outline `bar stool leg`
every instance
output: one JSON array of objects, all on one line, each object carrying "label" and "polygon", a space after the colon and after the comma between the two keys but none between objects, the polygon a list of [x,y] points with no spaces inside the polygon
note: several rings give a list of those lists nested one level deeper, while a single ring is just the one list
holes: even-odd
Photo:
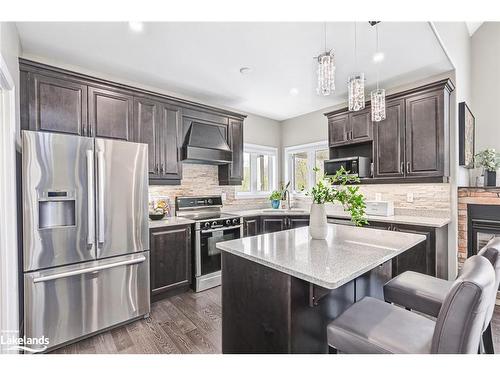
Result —
[{"label": "bar stool leg", "polygon": [[495,354],[494,350],[493,339],[492,335],[491,322],[490,322],[488,326],[484,332],[483,333],[482,338],[484,349],[484,353],[487,354]]}]

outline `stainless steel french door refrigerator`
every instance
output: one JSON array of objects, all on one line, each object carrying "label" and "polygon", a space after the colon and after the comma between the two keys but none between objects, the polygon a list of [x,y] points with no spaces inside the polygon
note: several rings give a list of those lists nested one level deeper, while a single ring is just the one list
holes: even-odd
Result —
[{"label": "stainless steel french door refrigerator", "polygon": [[149,281],[148,188],[148,174],[147,145],[121,141],[28,131],[22,131],[23,268],[24,272],[24,331],[26,337],[45,337],[49,339],[48,349],[149,313],[150,309]]}]

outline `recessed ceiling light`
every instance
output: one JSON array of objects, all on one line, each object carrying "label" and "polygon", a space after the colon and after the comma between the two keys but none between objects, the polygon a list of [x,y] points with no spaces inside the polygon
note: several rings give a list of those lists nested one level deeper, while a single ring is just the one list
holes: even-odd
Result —
[{"label": "recessed ceiling light", "polygon": [[241,67],[240,70],[239,70],[242,75],[244,75],[248,74],[252,72],[252,69],[249,67]]},{"label": "recessed ceiling light", "polygon": [[373,56],[373,61],[376,63],[380,62],[384,60],[384,56],[385,57],[383,52],[376,52]]},{"label": "recessed ceiling light", "polygon": [[132,21],[128,23],[131,30],[135,32],[142,32],[143,30],[143,22]]},{"label": "recessed ceiling light", "polygon": [[289,95],[296,96],[299,94],[299,90],[296,88],[291,88],[289,93],[291,94]]}]

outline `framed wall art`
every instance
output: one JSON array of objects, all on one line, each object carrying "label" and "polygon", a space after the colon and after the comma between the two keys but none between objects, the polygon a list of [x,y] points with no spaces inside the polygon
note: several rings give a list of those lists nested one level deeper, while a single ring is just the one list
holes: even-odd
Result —
[{"label": "framed wall art", "polygon": [[459,104],[459,165],[469,168],[474,168],[475,140],[475,119],[470,109],[464,101]]}]

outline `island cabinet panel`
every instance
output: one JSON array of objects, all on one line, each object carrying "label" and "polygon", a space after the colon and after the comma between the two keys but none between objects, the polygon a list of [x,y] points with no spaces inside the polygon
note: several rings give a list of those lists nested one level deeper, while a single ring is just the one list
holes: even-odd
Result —
[{"label": "island cabinet panel", "polygon": [[128,93],[119,90],[98,88],[94,87],[89,87],[88,93],[89,97],[89,123],[93,136],[116,139],[128,141],[132,136],[133,112],[133,97]]},{"label": "island cabinet panel", "polygon": [[444,176],[445,152],[445,139],[447,128],[444,123],[445,119],[443,114],[444,110],[444,91],[436,91],[413,96],[406,99],[406,156],[407,160],[406,171],[406,176]]},{"label": "island cabinet panel", "polygon": [[386,119],[382,121],[374,123],[373,128],[374,170],[374,178],[400,178],[404,177],[405,165],[404,155],[405,149],[404,109],[404,100],[397,100],[389,101],[386,106]]},{"label": "island cabinet panel", "polygon": [[228,132],[228,143],[232,153],[232,163],[225,165],[221,165],[218,170],[219,174],[219,185],[241,185],[243,178],[243,121],[233,119],[229,119]]},{"label": "island cabinet panel", "polygon": [[[305,281],[254,262],[223,251],[222,258],[222,348],[223,354],[243,354],[328,353],[328,346],[326,334],[326,328],[329,323],[347,309],[355,300],[354,280],[334,290],[325,290]],[[318,291],[322,298],[315,305],[314,298]]]},{"label": "island cabinet panel", "polygon": [[191,282],[191,226],[172,226],[161,228],[150,229],[151,275],[151,299],[154,301],[188,290]]},{"label": "island cabinet panel", "polygon": [[261,233],[260,228],[260,218],[261,217],[258,216],[254,217],[247,217],[243,218],[243,225],[244,235],[245,237],[258,235]]},{"label": "island cabinet panel", "polygon": [[21,103],[21,124],[23,129],[55,132],[85,136],[91,135],[87,126],[87,86],[79,82],[31,72],[21,72],[21,96],[23,103]]}]

